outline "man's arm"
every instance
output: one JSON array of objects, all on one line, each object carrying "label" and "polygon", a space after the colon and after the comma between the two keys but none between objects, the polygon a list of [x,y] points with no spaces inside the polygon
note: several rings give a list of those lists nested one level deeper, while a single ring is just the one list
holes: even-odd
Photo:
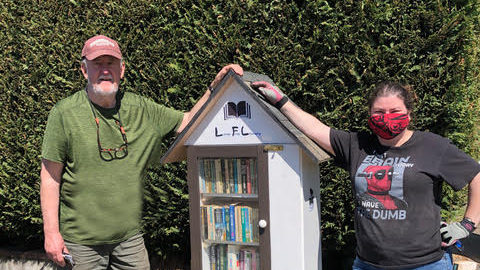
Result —
[{"label": "man's arm", "polygon": [[197,102],[192,109],[188,112],[184,113],[183,119],[181,124],[177,131],[177,134],[182,132],[183,130],[193,118],[196,114],[209,98],[211,93],[210,89],[213,89],[223,78],[228,72],[231,68],[237,75],[243,76],[243,69],[239,65],[235,64],[231,64],[222,68],[210,85],[204,94]]},{"label": "man's arm", "polygon": [[59,231],[59,214],[58,216],[61,176],[64,164],[42,159],[40,178],[41,178],[40,193],[41,206],[43,218],[45,239],[44,248],[49,259],[61,266],[66,266],[62,255],[62,251],[68,253],[62,236]]}]

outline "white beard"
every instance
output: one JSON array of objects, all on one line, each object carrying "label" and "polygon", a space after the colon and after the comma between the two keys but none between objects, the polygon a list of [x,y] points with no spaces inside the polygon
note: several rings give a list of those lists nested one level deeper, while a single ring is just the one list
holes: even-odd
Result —
[{"label": "white beard", "polygon": [[116,95],[116,94],[118,91],[118,86],[114,84],[111,85],[110,89],[106,89],[108,90],[106,92],[103,88],[96,84],[91,84],[89,80],[89,85],[91,85],[91,89],[93,94],[99,96],[106,97]]}]

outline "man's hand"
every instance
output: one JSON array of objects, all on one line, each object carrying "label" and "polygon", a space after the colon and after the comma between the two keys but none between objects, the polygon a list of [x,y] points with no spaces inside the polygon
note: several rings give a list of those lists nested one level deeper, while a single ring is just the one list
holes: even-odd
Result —
[{"label": "man's hand", "polygon": [[209,88],[210,90],[216,87],[218,84],[228,72],[231,69],[237,74],[240,76],[243,76],[243,70],[240,65],[236,64],[230,64],[228,65],[223,67],[216,76],[215,78],[209,86]]},{"label": "man's hand", "polygon": [[456,222],[448,224],[444,222],[441,223],[440,232],[441,232],[442,242],[442,246],[450,246],[452,245],[458,240],[468,237],[469,235],[475,228],[474,226],[470,226],[466,223],[465,219],[461,221],[463,222]]},{"label": "man's hand", "polygon": [[264,81],[257,81],[259,82],[255,82],[251,83],[251,87],[257,91],[265,97],[271,104],[275,106],[279,109],[288,101],[288,99],[284,93],[279,89],[273,86],[269,83]]},{"label": "man's hand", "polygon": [[63,267],[66,265],[62,253],[69,253],[67,247],[65,246],[63,238],[59,232],[55,233],[51,233],[45,234],[45,241],[44,246],[46,253],[47,257],[55,263]]},{"label": "man's hand", "polygon": [[228,72],[230,69],[240,76],[243,76],[243,69],[237,64],[231,64],[222,68],[208,87],[208,89],[189,112],[184,113],[183,119],[181,124],[176,131],[177,134],[181,133],[183,130],[193,118],[200,109],[203,106],[210,96],[211,92],[218,84]]}]

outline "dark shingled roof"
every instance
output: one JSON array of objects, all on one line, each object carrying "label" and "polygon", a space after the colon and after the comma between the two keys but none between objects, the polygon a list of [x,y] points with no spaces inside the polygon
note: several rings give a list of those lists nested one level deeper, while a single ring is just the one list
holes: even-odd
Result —
[{"label": "dark shingled roof", "polygon": [[283,113],[273,106],[249,86],[250,82],[259,81],[266,81],[274,85],[273,81],[268,76],[261,74],[249,72],[244,72],[243,77],[239,76],[232,71],[229,71],[219,84],[213,91],[211,96],[194,117],[184,130],[180,133],[175,141],[170,147],[161,160],[162,163],[166,163],[178,161],[186,159],[186,147],[184,144],[186,140],[191,134],[194,129],[202,120],[212,106],[211,103],[216,101],[221,93],[223,87],[227,81],[233,77],[249,95],[259,102],[260,106],[264,108],[265,112],[271,116],[273,120],[277,121],[279,124],[292,139],[297,142],[300,147],[313,159],[318,163],[323,162],[331,157],[320,147],[292,124]]}]

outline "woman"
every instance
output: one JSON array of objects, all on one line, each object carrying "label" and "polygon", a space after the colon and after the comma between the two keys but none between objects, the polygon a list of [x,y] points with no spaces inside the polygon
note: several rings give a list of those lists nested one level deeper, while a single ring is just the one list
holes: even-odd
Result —
[{"label": "woman", "polygon": [[[357,245],[356,258],[352,269],[452,269],[451,257],[441,247],[453,244],[457,240],[467,236],[473,231],[480,220],[480,165],[456,147],[447,139],[429,132],[415,131],[408,128],[413,106],[412,94],[403,86],[390,82],[381,83],[373,91],[368,101],[370,115],[368,124],[373,133],[340,131],[329,127],[296,106],[278,89],[266,82],[254,82],[251,86],[263,95],[267,100],[278,108],[304,133],[335,157],[337,164],[349,171],[356,197],[355,226]],[[469,183],[469,198],[464,220],[440,227],[440,193],[442,181],[448,182],[456,191]]]}]

